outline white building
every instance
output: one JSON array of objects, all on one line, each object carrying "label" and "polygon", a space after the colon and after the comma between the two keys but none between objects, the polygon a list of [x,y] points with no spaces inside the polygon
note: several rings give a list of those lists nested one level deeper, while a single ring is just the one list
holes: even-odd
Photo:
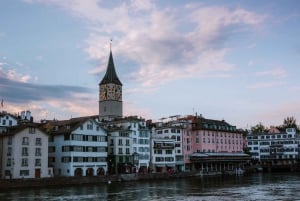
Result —
[{"label": "white building", "polygon": [[73,118],[69,120],[59,121],[49,121],[42,126],[50,134],[49,145],[49,163],[54,169],[54,175],[59,176],[87,176],[104,175],[107,170],[107,133],[93,117],[82,117],[78,118]]},{"label": "white building", "polygon": [[155,135],[154,135],[156,138],[173,139],[175,144],[174,153],[175,151],[175,170],[178,171],[185,171],[184,161],[183,150],[183,145],[182,141],[183,139],[182,135],[183,131],[183,126],[179,125],[171,125],[165,124],[160,127],[157,127],[155,130]]},{"label": "white building", "polygon": [[133,169],[132,156],[133,153],[132,148],[132,139],[131,135],[132,135],[131,131],[127,129],[125,129],[119,126],[114,126],[112,127],[107,129],[108,131],[108,158],[109,174],[117,174],[132,173]]},{"label": "white building", "polygon": [[1,133],[5,131],[7,127],[16,126],[18,123],[18,121],[16,116],[8,113],[4,111],[0,113],[0,133]]},{"label": "white building", "polygon": [[290,128],[286,129],[286,132],[280,132],[279,130],[272,128],[270,133],[265,133],[251,134],[247,136],[247,141],[248,147],[253,159],[261,160],[274,159],[297,159],[299,156],[299,148],[300,140],[297,136],[295,128]]},{"label": "white building", "polygon": [[109,154],[110,160],[114,162],[114,167],[117,168],[115,172],[122,173],[147,172],[149,166],[150,154],[150,130],[147,128],[145,120],[141,118],[137,118],[135,115],[131,117],[126,117],[105,123],[107,129],[109,133],[108,137],[109,139]]},{"label": "white building", "polygon": [[154,138],[153,138],[151,141],[152,143],[151,163],[153,172],[168,172],[173,173],[175,170],[175,157],[176,159],[175,152],[175,139]]},{"label": "white building", "polygon": [[46,133],[39,129],[37,124],[28,123],[8,128],[6,132],[1,134],[1,146],[3,147],[2,160],[2,178],[10,178],[14,179],[23,178],[42,178],[51,176],[51,169],[49,173],[48,164],[48,136]]}]

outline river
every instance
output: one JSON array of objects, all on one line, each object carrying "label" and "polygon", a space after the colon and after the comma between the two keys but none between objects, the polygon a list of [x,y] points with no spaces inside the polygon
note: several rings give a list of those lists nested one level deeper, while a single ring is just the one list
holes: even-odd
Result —
[{"label": "river", "polygon": [[14,200],[21,201],[39,201],[44,200],[51,201],[92,200],[133,201],[147,201],[151,200],[160,201],[173,201],[177,200],[184,201],[216,201],[223,200],[227,201],[240,200],[300,200],[300,173],[259,173],[250,175],[224,177],[192,178],[186,178],[174,180],[162,180],[134,182],[117,182],[109,184],[80,186],[74,186],[50,188],[17,189],[0,192],[0,201]]}]

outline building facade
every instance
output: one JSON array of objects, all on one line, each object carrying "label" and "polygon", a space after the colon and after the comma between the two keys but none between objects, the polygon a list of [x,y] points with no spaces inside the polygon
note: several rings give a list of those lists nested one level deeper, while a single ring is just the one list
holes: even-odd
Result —
[{"label": "building facade", "polygon": [[158,125],[155,129],[155,131],[154,138],[158,138],[157,139],[161,138],[166,139],[170,139],[174,140],[174,144],[175,162],[175,166],[174,171],[179,172],[185,171],[184,161],[183,152],[183,145],[182,141],[183,141],[182,135],[183,131],[184,130],[182,125],[173,125],[174,122],[170,122],[166,124],[161,124],[161,126]]},{"label": "building facade", "polygon": [[294,160],[299,159],[299,150],[300,140],[295,128],[287,128],[284,132],[277,129],[272,129],[267,133],[250,133],[247,137],[248,148],[250,152],[253,159],[260,161],[274,161],[288,159]]},{"label": "building facade", "polygon": [[3,149],[2,158],[3,161],[2,166],[2,178],[10,178],[14,179],[25,178],[43,178],[52,176],[52,171],[48,167],[48,136],[45,132],[38,128],[38,124],[22,124],[20,125],[8,128],[7,132],[2,134],[2,145]]},{"label": "building facade", "polygon": [[[244,141],[245,135],[244,131],[236,129],[236,127],[231,125],[224,120],[218,121],[220,120],[207,119],[201,116],[189,116],[182,118],[186,120],[188,123],[185,130],[183,132],[183,148],[185,164],[186,170],[193,170],[197,165],[197,168],[202,161],[197,159],[197,156],[201,157],[200,154],[195,153],[214,153],[214,155],[220,155],[220,157],[223,155],[230,156],[234,162],[236,158],[240,158],[241,153],[243,153],[244,145]],[[225,163],[229,163],[231,161],[227,159]],[[193,157],[193,160],[190,159]]]},{"label": "building facade", "polygon": [[176,159],[175,150],[175,139],[159,138],[152,138],[151,141],[151,148],[152,146],[151,153],[151,172],[167,172],[171,173],[175,172],[175,164]]},{"label": "building facade", "polygon": [[73,118],[69,120],[59,121],[51,121],[45,122],[42,126],[50,136],[49,141],[49,165],[54,168],[54,176],[88,176],[105,175],[107,171],[107,132],[101,127],[100,123],[95,120],[94,117],[80,117],[78,118]]},{"label": "building facade", "polygon": [[125,173],[146,172],[149,166],[150,152],[150,130],[147,128],[145,120],[141,118],[138,118],[135,116],[121,118],[113,121],[101,122],[108,131],[109,147],[108,152],[111,170],[112,170],[112,173]]}]

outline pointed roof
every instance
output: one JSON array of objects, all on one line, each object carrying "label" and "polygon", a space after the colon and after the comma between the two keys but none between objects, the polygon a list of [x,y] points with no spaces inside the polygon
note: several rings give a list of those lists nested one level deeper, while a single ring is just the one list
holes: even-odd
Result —
[{"label": "pointed roof", "polygon": [[115,84],[122,85],[122,84],[117,75],[116,72],[113,59],[112,52],[111,50],[110,52],[109,59],[106,72],[103,78],[99,84],[99,85],[111,83]]}]

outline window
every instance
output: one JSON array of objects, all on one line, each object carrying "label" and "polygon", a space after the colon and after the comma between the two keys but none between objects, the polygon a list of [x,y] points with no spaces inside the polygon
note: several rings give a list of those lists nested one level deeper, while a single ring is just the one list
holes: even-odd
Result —
[{"label": "window", "polygon": [[107,142],[107,137],[105,136],[97,136],[97,141],[100,142]]},{"label": "window", "polygon": [[36,133],[35,132],[35,128],[31,127],[29,129],[29,133],[32,134]]},{"label": "window", "polygon": [[8,157],[6,166],[9,167],[11,166],[11,159],[9,158]]},{"label": "window", "polygon": [[22,150],[22,156],[28,156],[28,148],[27,147],[23,147]]},{"label": "window", "polygon": [[87,136],[86,137],[87,141],[95,141],[97,140],[94,140],[94,136],[93,135],[89,135]]},{"label": "window", "polygon": [[84,150],[83,146],[74,146],[73,149],[74,152],[83,152]]},{"label": "window", "polygon": [[55,147],[53,146],[49,146],[48,149],[49,154],[50,153],[54,153],[55,151]]},{"label": "window", "polygon": [[[62,152],[67,152],[71,151],[71,147],[69,146],[62,146]],[[55,147],[54,146],[54,148],[55,148]]]},{"label": "window", "polygon": [[118,145],[122,145],[122,139],[119,139],[119,141]]},{"label": "window", "polygon": [[162,150],[154,150],[154,153],[157,154],[162,154]]},{"label": "window", "polygon": [[41,152],[41,148],[36,148],[35,152],[35,156],[41,156],[42,155]]},{"label": "window", "polygon": [[9,136],[8,139],[8,145],[12,145],[12,136]]},{"label": "window", "polygon": [[27,137],[23,137],[22,140],[22,145],[28,145],[29,143],[29,138]]},{"label": "window", "polygon": [[90,121],[87,125],[87,130],[93,130],[93,122]]},{"label": "window", "polygon": [[22,158],[22,161],[21,166],[23,167],[27,167],[28,165],[28,159],[26,158]]},{"label": "window", "polygon": [[61,160],[61,162],[66,163],[67,162],[71,162],[71,157],[62,157]]},{"label": "window", "polygon": [[86,147],[86,152],[93,152],[93,147]]},{"label": "window", "polygon": [[84,157],[73,157],[73,162],[84,162]]},{"label": "window", "polygon": [[166,154],[172,154],[172,150],[166,150]]},{"label": "window", "polygon": [[96,151],[99,152],[106,152],[106,147],[96,147]]},{"label": "window", "polygon": [[7,156],[11,156],[12,154],[12,148],[10,147],[8,147],[7,154]]},{"label": "window", "polygon": [[165,161],[171,162],[175,160],[174,159],[173,157],[165,157]]},{"label": "window", "polygon": [[128,148],[126,148],[126,154],[130,154],[130,149]]},{"label": "window", "polygon": [[12,120],[9,120],[9,126],[12,126]]},{"label": "window", "polygon": [[95,160],[95,162],[106,162],[106,158],[104,157],[96,157]]},{"label": "window", "polygon": [[54,163],[55,161],[55,157],[48,157],[48,162],[50,163]]},{"label": "window", "polygon": [[35,159],[35,166],[41,166],[41,159]]},{"label": "window", "polygon": [[28,176],[29,174],[29,170],[20,170],[20,176]]},{"label": "window", "polygon": [[77,141],[83,141],[83,135],[75,134],[72,135],[72,140]]},{"label": "window", "polygon": [[119,154],[122,154],[122,148],[119,148]]},{"label": "window", "polygon": [[155,160],[156,162],[160,162],[164,161],[164,157],[155,157]]},{"label": "window", "polygon": [[42,139],[40,138],[36,138],[36,143],[35,144],[39,146],[43,145],[42,144]]}]

